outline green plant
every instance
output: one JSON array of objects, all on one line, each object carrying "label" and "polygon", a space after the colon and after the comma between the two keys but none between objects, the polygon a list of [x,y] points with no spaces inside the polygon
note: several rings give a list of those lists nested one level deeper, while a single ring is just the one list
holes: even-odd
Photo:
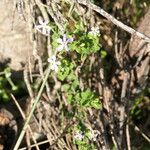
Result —
[{"label": "green plant", "polygon": [[0,97],[1,101],[0,101],[1,103],[6,102],[10,100],[10,93],[15,94],[17,94],[19,91],[21,87],[19,83],[15,84],[12,79],[11,76],[11,69],[9,68],[5,68],[2,75],[0,77]]},{"label": "green plant", "polygon": [[99,135],[100,134],[99,131],[95,130],[89,129],[86,127],[80,122],[76,127],[75,125],[74,131],[75,135],[74,136],[74,144],[78,145],[78,149],[81,150],[96,150],[96,146],[91,142],[95,142],[97,139],[97,138]]},{"label": "green plant", "polygon": [[[70,116],[75,118],[81,124],[78,124],[78,128],[82,128],[80,131],[84,133],[84,140],[79,140],[75,138],[74,144],[78,145],[79,150],[94,150],[96,146],[93,142],[98,135],[94,130],[84,127],[84,121],[87,116],[87,109],[93,109],[97,110],[101,109],[101,102],[98,95],[89,88],[85,87],[81,88],[80,82],[76,72],[80,66],[90,55],[99,51],[101,56],[105,59],[106,54],[104,50],[101,50],[99,29],[96,27],[92,27],[88,32],[82,22],[77,23],[73,31],[66,26],[66,30],[63,34],[61,30],[60,32],[57,27],[54,26],[51,28],[46,27],[50,24],[42,22],[38,27],[38,28],[43,34],[47,36],[45,29],[52,29],[51,35],[52,45],[51,57],[47,59],[49,63],[48,71],[45,77],[34,103],[31,111],[26,121],[22,131],[19,137],[16,145],[15,150],[17,149],[25,133],[25,131],[36,106],[39,100],[45,85],[48,79],[51,75],[55,75],[61,82],[61,89],[58,89],[57,93],[60,97],[64,93],[66,97],[68,105],[73,108],[72,112],[65,112],[65,110],[62,111],[62,118],[66,118]],[[72,125],[72,132],[79,132]],[[67,57],[73,55],[77,57]],[[43,24],[44,31],[41,29]],[[50,75],[50,70],[52,72]],[[64,114],[66,113],[66,117]]]}]

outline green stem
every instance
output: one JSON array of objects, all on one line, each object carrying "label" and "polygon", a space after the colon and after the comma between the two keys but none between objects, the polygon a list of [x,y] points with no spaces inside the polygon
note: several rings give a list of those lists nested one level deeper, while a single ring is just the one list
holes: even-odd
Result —
[{"label": "green stem", "polygon": [[11,78],[7,77],[6,78],[7,80],[11,86],[12,88],[16,85],[12,82]]},{"label": "green stem", "polygon": [[37,96],[30,112],[26,120],[22,130],[20,134],[13,150],[18,150],[19,147],[25,134],[27,128],[31,118],[36,107],[38,102],[39,102],[41,95],[45,86],[47,80],[49,76],[51,70],[50,66],[52,65],[49,65],[47,70],[46,77],[45,75],[44,80],[41,86]]},{"label": "green stem", "polygon": [[68,17],[70,17],[72,13],[75,6],[75,3],[74,3],[72,4],[71,5],[71,6],[69,10]]}]

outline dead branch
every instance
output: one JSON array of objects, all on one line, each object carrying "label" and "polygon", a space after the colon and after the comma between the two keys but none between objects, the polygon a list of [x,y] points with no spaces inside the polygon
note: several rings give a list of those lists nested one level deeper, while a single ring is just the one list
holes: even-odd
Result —
[{"label": "dead branch", "polygon": [[84,5],[100,14],[106,18],[117,26],[121,28],[131,34],[139,37],[142,39],[143,39],[147,42],[150,43],[150,38],[144,34],[139,32],[128,26],[124,24],[120,21],[119,21],[114,17],[109,14],[100,7],[96,5],[95,5],[88,0],[73,0],[74,2],[77,1],[79,3]]}]

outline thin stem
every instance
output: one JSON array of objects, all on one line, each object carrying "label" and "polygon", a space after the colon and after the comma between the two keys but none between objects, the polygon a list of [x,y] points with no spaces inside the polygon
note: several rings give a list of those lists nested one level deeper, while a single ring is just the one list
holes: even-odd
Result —
[{"label": "thin stem", "polygon": [[51,70],[51,65],[49,65],[47,71],[46,76],[45,76],[42,84],[37,96],[30,112],[26,120],[22,130],[20,134],[18,139],[14,148],[14,150],[18,150],[19,147],[21,143],[27,128],[31,118],[36,107],[38,102],[39,102],[40,98],[44,88],[49,75]]}]

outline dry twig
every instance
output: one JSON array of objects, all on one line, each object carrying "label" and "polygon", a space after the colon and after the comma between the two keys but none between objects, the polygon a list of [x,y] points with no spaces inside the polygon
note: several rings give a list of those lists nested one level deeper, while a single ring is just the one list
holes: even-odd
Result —
[{"label": "dry twig", "polygon": [[144,34],[141,33],[126,25],[119,21],[114,17],[109,14],[101,8],[99,6],[95,5],[88,0],[73,0],[71,1],[77,2],[86,6],[92,10],[93,10],[100,14],[116,25],[129,33],[136,36],[141,37],[139,38],[146,40],[144,41],[150,43],[150,38]]}]

